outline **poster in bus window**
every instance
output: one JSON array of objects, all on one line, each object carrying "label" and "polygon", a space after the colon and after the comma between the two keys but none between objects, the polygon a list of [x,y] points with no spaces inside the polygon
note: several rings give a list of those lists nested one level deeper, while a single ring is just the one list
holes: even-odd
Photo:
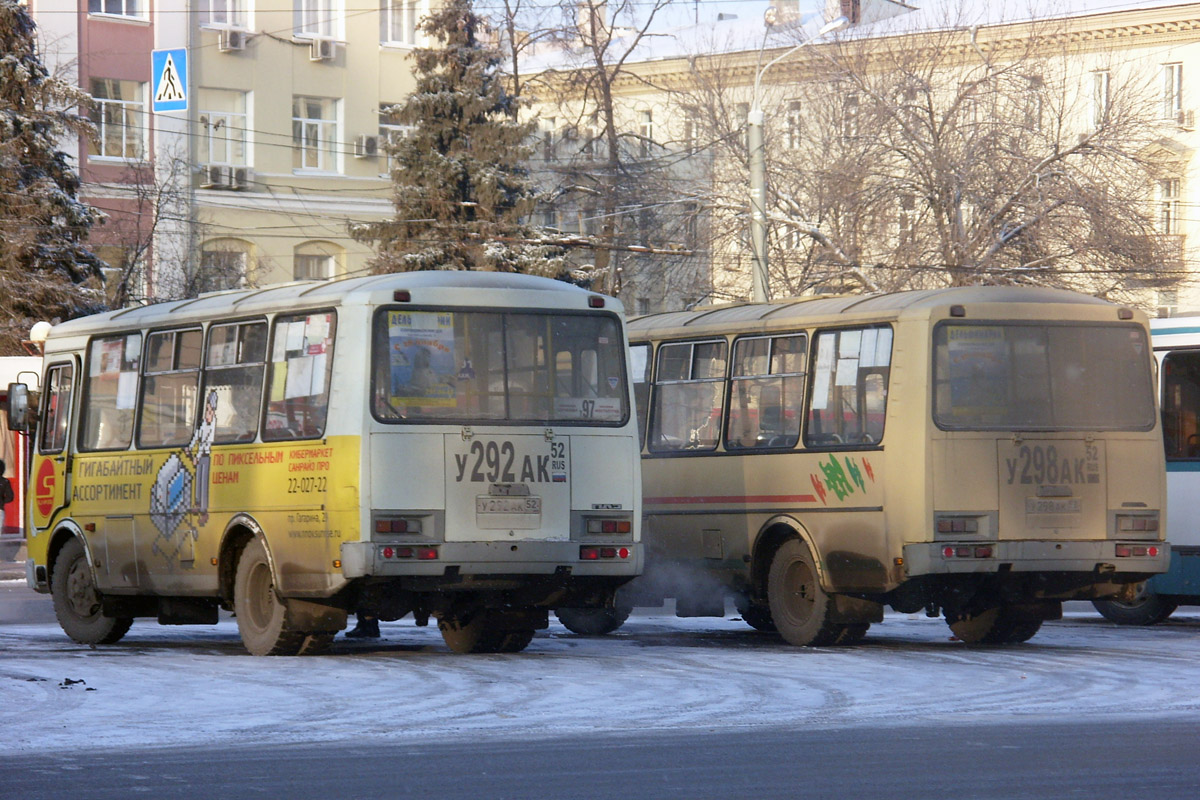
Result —
[{"label": "poster in bus window", "polygon": [[454,313],[445,312],[392,311],[388,313],[388,327],[390,362],[390,400],[395,405],[411,405],[453,407],[457,405],[456,380],[459,371],[455,356]]},{"label": "poster in bus window", "polygon": [[951,407],[955,415],[976,418],[986,415],[1002,413],[1008,396],[1008,353],[1004,328],[997,326],[964,325],[947,327],[948,373],[951,397]]}]

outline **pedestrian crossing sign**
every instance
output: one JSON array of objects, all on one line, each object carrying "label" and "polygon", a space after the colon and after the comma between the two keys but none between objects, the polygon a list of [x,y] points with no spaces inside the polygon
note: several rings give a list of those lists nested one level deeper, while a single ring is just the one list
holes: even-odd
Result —
[{"label": "pedestrian crossing sign", "polygon": [[152,50],[152,88],[153,92],[152,109],[154,113],[178,111],[186,111],[188,107],[188,99],[187,52],[186,48]]}]

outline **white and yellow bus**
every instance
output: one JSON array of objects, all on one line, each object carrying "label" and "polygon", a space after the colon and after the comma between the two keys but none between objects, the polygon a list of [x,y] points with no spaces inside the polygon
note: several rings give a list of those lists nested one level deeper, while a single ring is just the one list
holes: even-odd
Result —
[{"label": "white and yellow bus", "polygon": [[746,622],[801,646],[853,642],[883,617],[883,608],[944,615],[955,635],[966,642],[1007,643],[1027,640],[1069,600],[1115,597],[1167,567],[1168,547],[1163,541],[1164,475],[1147,322],[1139,312],[1068,292],[1027,288],[979,287],[721,306],[635,318],[629,324],[635,392],[644,437],[643,488],[647,573],[621,591],[620,605],[648,605],[673,596],[680,616],[721,615],[731,594]]},{"label": "white and yellow bus", "polygon": [[[549,279],[491,273],[423,272],[235,291],[101,314],[55,325],[47,339],[27,516],[28,583],[51,594],[60,624],[71,638],[87,644],[115,643],[138,616],[156,616],[161,624],[216,623],[219,608],[233,610],[244,645],[253,654],[296,654],[323,650],[353,611],[368,611],[387,621],[412,613],[420,625],[435,616],[448,647],[457,652],[515,652],[524,648],[552,608],[610,607],[614,590],[641,570],[639,466],[621,308],[618,301]],[[15,425],[34,413],[18,385],[9,413]]]}]

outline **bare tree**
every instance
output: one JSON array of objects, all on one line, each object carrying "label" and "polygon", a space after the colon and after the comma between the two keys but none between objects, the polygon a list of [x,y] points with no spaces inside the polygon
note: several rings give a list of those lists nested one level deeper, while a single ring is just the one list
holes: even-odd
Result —
[{"label": "bare tree", "polygon": [[[635,295],[643,301],[652,296],[658,306],[694,302],[708,295],[707,276],[694,255],[705,219],[690,182],[699,176],[693,152],[665,127],[668,91],[651,85],[633,65],[653,37],[656,21],[673,0],[605,2],[601,0],[563,1],[553,69],[545,70],[525,84],[539,97],[541,110],[540,177],[552,201],[542,208],[549,222],[572,236],[567,243],[593,258],[577,272],[595,287],[614,294]],[[632,110],[622,101],[629,93],[648,89],[656,93],[659,99]]]},{"label": "bare tree", "polygon": [[[1172,124],[1164,126],[1152,70],[1096,49],[1083,59],[1070,35],[1070,19],[979,29],[949,18],[936,29],[891,36],[853,36],[805,49],[775,73],[767,103],[771,284],[775,295],[822,291],[892,289],[952,284],[1015,283],[1058,286],[1129,301],[1146,288],[1172,285],[1182,277],[1177,237],[1166,235],[1150,201],[1154,188],[1173,174]],[[745,217],[745,157],[734,100],[746,94],[733,78],[733,61],[713,58],[696,81],[688,103],[703,118],[707,137],[716,151],[712,204],[737,224]],[[739,253],[742,224],[715,226],[726,238],[713,249]]]}]

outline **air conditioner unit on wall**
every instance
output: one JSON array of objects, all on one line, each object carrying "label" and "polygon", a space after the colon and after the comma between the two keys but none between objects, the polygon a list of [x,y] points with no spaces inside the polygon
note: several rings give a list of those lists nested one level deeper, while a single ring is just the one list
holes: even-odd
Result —
[{"label": "air conditioner unit on wall", "polygon": [[229,167],[225,165],[208,164],[202,166],[202,172],[200,186],[202,188],[226,188],[230,183],[231,176]]},{"label": "air conditioner unit on wall", "polygon": [[336,49],[336,44],[334,40],[325,38],[313,38],[310,42],[310,53],[309,57],[311,61],[325,61],[334,59]]},{"label": "air conditioner unit on wall", "polygon": [[231,178],[229,182],[230,188],[237,190],[245,190],[251,188],[254,181],[253,169],[249,167],[242,166],[230,168]]},{"label": "air conditioner unit on wall", "polygon": [[379,152],[379,137],[375,135],[364,135],[357,136],[354,143],[354,156],[357,158],[374,158],[378,156]]},{"label": "air conditioner unit on wall", "polygon": [[231,52],[244,50],[246,42],[246,31],[230,29],[222,29],[218,35],[218,50],[221,52]]}]

